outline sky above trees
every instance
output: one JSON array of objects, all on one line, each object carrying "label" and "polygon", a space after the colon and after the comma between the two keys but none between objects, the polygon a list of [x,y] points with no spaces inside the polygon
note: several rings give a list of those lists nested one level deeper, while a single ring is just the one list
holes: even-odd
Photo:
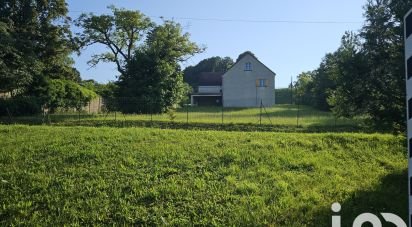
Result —
[{"label": "sky above trees", "polygon": [[[303,1],[299,0],[283,1],[260,0],[253,3],[230,0],[224,1],[218,0],[198,1],[182,0],[178,1],[140,0],[136,1],[122,0],[115,1],[107,0],[80,1],[76,0],[68,0],[69,10],[69,16],[75,19],[83,12],[91,12],[98,14],[111,12],[106,7],[113,4],[118,7],[139,10],[151,18],[156,23],[161,24],[161,16],[181,23],[185,31],[191,33],[191,40],[207,47],[206,51],[190,59],[181,66],[185,67],[196,64],[203,59],[215,56],[236,58],[239,54],[247,50],[252,51],[260,60],[277,73],[276,87],[287,87],[290,82],[290,77],[296,78],[299,73],[317,68],[326,53],[335,51],[339,47],[341,38],[345,31],[357,31],[362,27],[364,19],[362,7],[366,1],[352,0],[343,1],[335,0],[326,0]],[[115,64],[101,64],[91,70],[87,63],[91,55],[102,52],[103,46],[93,46],[82,52],[81,56],[74,56],[76,67],[81,73],[83,79],[94,79],[100,82],[105,82],[116,79],[117,72]]]}]

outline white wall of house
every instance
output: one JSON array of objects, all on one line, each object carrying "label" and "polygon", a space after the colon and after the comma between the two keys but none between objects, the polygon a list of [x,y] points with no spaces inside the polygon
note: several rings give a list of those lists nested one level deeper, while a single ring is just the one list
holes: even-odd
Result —
[{"label": "white wall of house", "polygon": [[[275,104],[274,85],[275,74],[260,62],[250,55],[246,55],[241,59],[227,72],[223,76],[222,86],[223,94],[223,105],[226,107],[256,107],[260,106],[261,99],[264,106],[272,106]],[[251,70],[245,70],[246,64],[250,62]],[[265,84],[260,84],[259,80],[265,81]]]},{"label": "white wall of house", "polygon": [[222,88],[222,86],[199,86],[198,89],[198,93],[220,93]]}]

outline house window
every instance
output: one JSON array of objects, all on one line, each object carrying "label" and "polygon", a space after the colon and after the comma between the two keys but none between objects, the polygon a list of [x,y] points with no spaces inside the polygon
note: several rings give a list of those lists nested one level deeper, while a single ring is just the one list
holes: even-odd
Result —
[{"label": "house window", "polygon": [[407,39],[412,33],[412,14],[409,14],[405,21],[406,25],[406,33],[405,35]]},{"label": "house window", "polygon": [[[412,178],[411,176],[409,180],[410,186],[410,194],[412,197]],[[412,216],[411,215],[411,217],[412,217]]]},{"label": "house window", "polygon": [[259,79],[257,80],[256,81],[256,87],[267,87],[267,79]]},{"label": "house window", "polygon": [[412,117],[412,98],[408,100],[408,119],[411,119]]},{"label": "house window", "polygon": [[245,71],[252,71],[252,64],[250,62],[246,62],[248,63],[245,63]]},{"label": "house window", "polygon": [[412,57],[410,57],[407,61],[407,77],[409,80],[412,76]]},{"label": "house window", "polygon": [[[409,141],[409,155],[411,159],[412,157],[412,138],[410,138]],[[412,188],[411,189],[412,191]]]}]

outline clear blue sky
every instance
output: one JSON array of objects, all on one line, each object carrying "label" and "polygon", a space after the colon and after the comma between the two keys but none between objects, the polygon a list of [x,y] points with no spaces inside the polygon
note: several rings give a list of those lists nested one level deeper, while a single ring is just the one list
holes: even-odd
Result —
[{"label": "clear blue sky", "polygon": [[[250,1],[228,0],[177,0],[173,1],[147,0],[68,0],[70,15],[73,19],[77,18],[81,12],[108,13],[107,6],[112,4],[118,7],[138,10],[151,17],[154,22],[161,24],[160,16],[177,21],[184,27],[184,31],[191,33],[191,40],[207,47],[206,51],[193,57],[183,64],[184,67],[194,65],[203,59],[214,56],[228,56],[234,59],[241,53],[247,50],[252,51],[259,59],[276,73],[276,87],[287,87],[290,82],[291,75],[295,79],[300,72],[316,69],[324,55],[337,49],[341,38],[345,31],[358,31],[364,22],[362,6],[367,2],[363,0],[313,0],[309,1],[297,0],[282,1],[278,0],[262,0]],[[94,79],[100,82],[105,82],[116,79],[117,72],[113,64],[102,64],[92,69],[86,64],[91,55],[106,51],[102,46],[94,46],[83,51],[80,57],[74,56],[76,67],[81,73],[82,79]],[[264,23],[239,21],[237,20],[258,21],[304,21],[353,22],[351,23]],[[181,18],[189,18],[234,20],[236,21],[218,21],[185,19]]]}]

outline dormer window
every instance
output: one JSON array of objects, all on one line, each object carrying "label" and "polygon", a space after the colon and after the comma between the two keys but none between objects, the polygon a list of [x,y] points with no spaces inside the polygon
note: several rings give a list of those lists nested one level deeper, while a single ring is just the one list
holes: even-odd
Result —
[{"label": "dormer window", "polygon": [[245,63],[245,67],[244,71],[252,71],[252,64],[250,62],[246,62],[248,63]]}]

